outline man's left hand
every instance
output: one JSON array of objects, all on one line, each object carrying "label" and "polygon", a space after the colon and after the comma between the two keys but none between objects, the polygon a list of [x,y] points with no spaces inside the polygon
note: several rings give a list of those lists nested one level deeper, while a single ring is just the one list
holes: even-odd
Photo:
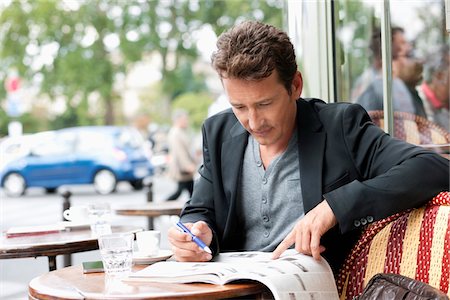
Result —
[{"label": "man's left hand", "polygon": [[320,255],[325,249],[320,243],[320,239],[326,232],[337,224],[336,217],[325,199],[310,211],[295,224],[294,228],[278,246],[272,254],[272,258],[275,259],[279,258],[282,253],[295,243],[295,250],[303,254],[312,255],[316,260],[320,260]]}]

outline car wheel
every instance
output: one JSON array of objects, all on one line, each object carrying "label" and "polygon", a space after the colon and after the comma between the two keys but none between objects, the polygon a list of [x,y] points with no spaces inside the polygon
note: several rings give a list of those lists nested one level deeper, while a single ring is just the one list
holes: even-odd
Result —
[{"label": "car wheel", "polygon": [[143,181],[143,179],[138,179],[140,180],[134,180],[129,182],[131,186],[132,186],[134,190],[142,190],[144,186]]},{"label": "car wheel", "polygon": [[104,169],[99,171],[95,174],[93,182],[96,192],[100,194],[109,194],[115,191],[116,189],[117,184],[117,180],[114,174],[109,170]]},{"label": "car wheel", "polygon": [[3,182],[3,187],[4,191],[8,196],[13,197],[18,197],[24,194],[26,189],[26,185],[25,180],[23,176],[17,173],[9,173],[5,178]]}]

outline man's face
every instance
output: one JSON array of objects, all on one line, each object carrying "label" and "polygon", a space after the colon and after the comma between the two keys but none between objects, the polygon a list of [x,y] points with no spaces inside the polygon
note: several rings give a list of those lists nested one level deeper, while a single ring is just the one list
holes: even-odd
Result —
[{"label": "man's face", "polygon": [[395,57],[407,56],[411,53],[412,48],[411,44],[407,41],[403,33],[399,31],[395,33],[392,39],[392,50]]},{"label": "man's face", "polygon": [[270,76],[259,81],[248,81],[240,79],[228,78],[222,80],[225,91],[227,94],[234,113],[240,122],[253,137],[257,140],[260,145],[269,146],[276,146],[287,142],[290,138],[295,123],[296,113],[296,101],[300,96],[302,88],[302,80],[299,71],[295,76],[291,87],[292,91],[290,95],[278,78],[278,74],[275,70]]}]

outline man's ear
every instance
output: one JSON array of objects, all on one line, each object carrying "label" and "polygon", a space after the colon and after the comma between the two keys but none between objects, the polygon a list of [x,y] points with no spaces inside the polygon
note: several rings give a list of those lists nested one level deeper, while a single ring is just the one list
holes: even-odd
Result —
[{"label": "man's ear", "polygon": [[301,73],[298,71],[297,71],[294,76],[292,83],[292,93],[296,98],[296,99],[300,98],[302,92],[303,86],[303,81]]}]

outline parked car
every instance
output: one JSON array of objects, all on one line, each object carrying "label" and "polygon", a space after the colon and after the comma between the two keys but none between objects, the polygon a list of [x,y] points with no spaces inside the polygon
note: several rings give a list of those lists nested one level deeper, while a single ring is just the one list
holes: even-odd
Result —
[{"label": "parked car", "polygon": [[115,191],[118,181],[128,181],[135,190],[143,189],[143,180],[153,174],[153,167],[143,148],[144,141],[140,134],[133,127],[103,126],[86,126],[69,128],[48,132],[32,144],[27,155],[23,155],[6,163],[0,171],[0,183],[7,195],[16,197],[24,194],[28,187],[43,187],[48,192],[55,192],[57,188],[63,185],[78,184],[93,184],[96,191],[100,194],[108,194]]}]

